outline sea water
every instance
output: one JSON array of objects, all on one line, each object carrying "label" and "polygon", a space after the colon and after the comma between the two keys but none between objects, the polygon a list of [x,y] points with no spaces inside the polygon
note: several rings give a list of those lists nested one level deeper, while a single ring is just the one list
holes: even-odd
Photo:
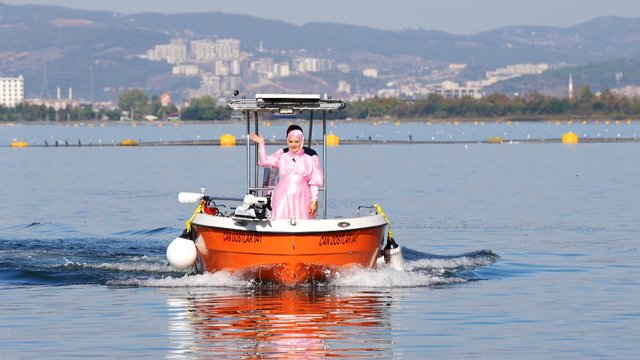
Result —
[{"label": "sea water", "polygon": [[[451,143],[338,146],[327,149],[328,214],[354,217],[357,207],[379,203],[391,220],[391,229],[405,256],[405,270],[348,270],[326,283],[287,288],[244,281],[226,272],[198,275],[170,268],[164,256],[167,245],[181,232],[194,207],[176,202],[179,191],[205,192],[214,196],[241,196],[246,189],[245,147],[179,146],[139,147],[0,147],[0,359],[63,358],[324,358],[328,357],[421,359],[426,358],[599,358],[634,359],[640,351],[640,310],[638,273],[640,266],[640,191],[640,142],[578,143],[517,143]],[[0,127],[0,146],[15,138],[75,139],[81,130],[84,144],[126,137],[145,140],[210,138],[242,128],[227,126],[136,127],[137,136],[127,136],[127,127],[104,128],[37,126]],[[516,133],[541,138],[558,138],[572,126],[565,124],[493,124],[491,128],[417,123],[397,126],[337,125],[332,129],[346,138],[367,137],[381,130],[384,138],[404,137],[410,132],[414,139],[429,139],[450,128],[452,138],[481,131],[472,138]],[[596,124],[574,132],[621,133],[621,137],[634,137],[637,124]],[[282,126],[268,129],[276,136]]]}]

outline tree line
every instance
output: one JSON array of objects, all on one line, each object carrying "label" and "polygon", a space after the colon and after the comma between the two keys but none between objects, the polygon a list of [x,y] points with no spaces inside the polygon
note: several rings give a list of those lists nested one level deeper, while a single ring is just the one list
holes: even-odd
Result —
[{"label": "tree line", "polygon": [[609,90],[605,90],[598,94],[593,93],[589,87],[581,87],[574,99],[553,97],[537,93],[511,98],[501,93],[494,93],[480,99],[475,99],[468,97],[447,99],[439,95],[430,95],[427,99],[408,101],[395,98],[375,98],[351,103],[343,110],[333,116],[339,118],[348,118],[360,119],[389,117],[401,119],[406,118],[476,118],[535,118],[555,116],[560,117],[602,117],[619,118],[640,117],[640,97],[632,98],[615,94]]},{"label": "tree line", "polygon": [[[588,87],[579,87],[575,98],[558,98],[536,93],[512,98],[500,93],[494,93],[478,100],[468,97],[450,99],[434,94],[422,100],[405,100],[397,98],[372,98],[359,101],[350,102],[346,108],[333,114],[333,118],[343,118],[364,119],[389,117],[398,119],[425,118],[493,118],[508,117],[512,118],[561,117],[577,116],[582,117],[602,117],[619,118],[640,117],[640,97],[631,98],[615,94],[608,89],[596,94]],[[85,120],[97,119],[104,120],[142,120],[150,117],[162,120],[172,119],[193,120],[229,120],[232,112],[223,105],[219,105],[215,98],[208,96],[193,99],[187,104],[181,107],[171,104],[163,106],[158,96],[150,97],[141,90],[134,89],[123,92],[119,97],[116,109],[104,110],[94,110],[91,105],[58,109],[41,105],[22,103],[12,108],[0,106],[0,121],[36,121],[41,120],[52,121]]]},{"label": "tree line", "polygon": [[192,99],[187,105],[179,107],[174,104],[162,105],[160,97],[156,96],[149,97],[144,91],[137,89],[125,90],[118,98],[116,109],[96,109],[90,104],[75,106],[68,105],[57,109],[53,106],[39,105],[23,102],[14,107],[8,107],[0,106],[0,121],[62,121],[93,120],[128,120],[132,121],[151,120],[171,120],[175,119],[192,120],[224,120],[230,118],[231,112],[224,106],[219,106],[215,98],[208,96]]}]

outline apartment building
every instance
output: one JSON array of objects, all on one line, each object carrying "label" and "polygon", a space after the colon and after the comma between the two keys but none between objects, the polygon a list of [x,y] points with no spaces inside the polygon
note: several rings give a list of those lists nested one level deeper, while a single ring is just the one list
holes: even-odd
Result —
[{"label": "apartment building", "polygon": [[10,107],[14,107],[20,103],[24,101],[24,80],[22,76],[16,77],[0,77],[0,106]]}]

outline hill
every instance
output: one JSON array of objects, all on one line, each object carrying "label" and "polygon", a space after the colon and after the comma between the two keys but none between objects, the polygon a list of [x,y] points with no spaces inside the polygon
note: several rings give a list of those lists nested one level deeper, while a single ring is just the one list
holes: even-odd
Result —
[{"label": "hill", "polygon": [[[53,96],[56,88],[66,89],[72,86],[76,95],[90,100],[109,99],[122,89],[136,87],[154,94],[167,90],[178,91],[199,86],[198,78],[170,77],[171,65],[161,62],[151,62],[137,57],[153,46],[168,43],[173,37],[215,39],[222,38],[240,39],[243,52],[255,53],[260,44],[276,53],[304,49],[304,54],[343,61],[403,56],[434,64],[466,63],[478,73],[510,64],[543,62],[551,64],[580,65],[640,58],[640,18],[602,17],[568,28],[513,26],[470,35],[455,35],[437,31],[418,29],[386,31],[366,27],[327,23],[314,23],[298,26],[279,21],[216,12],[181,14],[144,13],[128,15],[102,11],[85,11],[52,6],[15,6],[0,3],[0,76],[25,76],[26,97]],[[535,82],[552,82],[553,75],[549,77]],[[637,76],[626,70],[629,80]],[[573,78],[582,76],[577,72]]]},{"label": "hill", "polygon": [[498,83],[486,89],[487,93],[498,92],[509,94],[525,94],[535,91],[555,96],[567,96],[570,75],[576,92],[581,86],[588,86],[594,91],[599,91],[627,86],[640,84],[640,57],[639,57],[568,67],[549,71],[539,75],[525,76]]}]

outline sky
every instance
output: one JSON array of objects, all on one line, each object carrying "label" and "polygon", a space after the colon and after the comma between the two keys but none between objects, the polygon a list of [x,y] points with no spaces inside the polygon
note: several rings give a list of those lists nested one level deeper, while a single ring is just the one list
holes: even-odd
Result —
[{"label": "sky", "polygon": [[135,0],[0,0],[1,3],[17,5],[34,4],[56,5],[78,9],[97,10],[105,10],[129,14],[142,12],[183,13],[216,11],[226,13],[251,15],[266,19],[280,20],[292,24],[301,25],[311,22],[331,22],[365,26],[385,30],[420,29],[442,31],[455,34],[471,34],[511,25],[555,26],[562,27],[572,26],[597,17],[613,15],[635,18],[640,17],[640,0],[372,0],[325,0],[321,1],[281,0]]}]

